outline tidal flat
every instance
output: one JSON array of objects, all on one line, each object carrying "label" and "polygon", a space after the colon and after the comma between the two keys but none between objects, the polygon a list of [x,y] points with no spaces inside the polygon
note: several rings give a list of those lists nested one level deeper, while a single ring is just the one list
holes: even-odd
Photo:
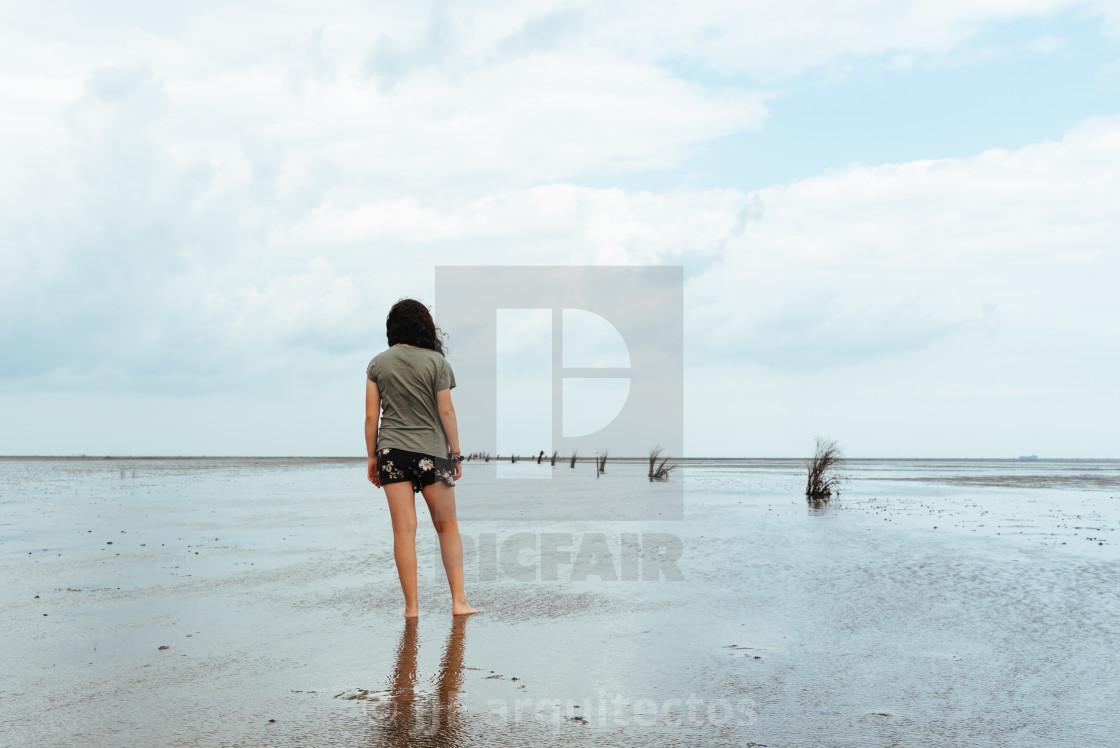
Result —
[{"label": "tidal flat", "polygon": [[[455,619],[427,509],[417,497],[421,618],[405,621],[384,494],[367,483],[364,459],[144,458],[4,458],[0,460],[0,622],[6,675],[0,682],[0,746],[454,746],[467,745],[962,746],[1105,745],[1115,742],[1120,638],[1120,460],[852,460],[840,495],[824,506],[805,503],[803,460],[684,460],[666,485],[648,482],[645,462],[612,459],[598,478],[590,462],[518,466],[533,481],[511,481],[492,463],[467,463],[457,489],[468,601],[482,612]],[[612,520],[613,500],[671,502],[679,500],[679,517]]]}]

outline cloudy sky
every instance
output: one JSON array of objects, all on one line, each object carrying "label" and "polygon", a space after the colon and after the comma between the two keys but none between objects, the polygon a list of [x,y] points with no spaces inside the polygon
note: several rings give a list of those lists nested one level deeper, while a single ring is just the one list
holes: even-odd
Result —
[{"label": "cloudy sky", "polygon": [[784,2],[360,2],[348,0],[166,3],[111,2],[4,3],[0,35],[0,454],[360,454],[364,364],[384,346],[384,312],[401,295],[433,301],[436,265],[683,265],[685,280],[685,446],[690,455],[799,456],[818,434],[835,437],[851,456],[1120,457],[1120,292],[1120,3],[1115,0],[788,0]]}]

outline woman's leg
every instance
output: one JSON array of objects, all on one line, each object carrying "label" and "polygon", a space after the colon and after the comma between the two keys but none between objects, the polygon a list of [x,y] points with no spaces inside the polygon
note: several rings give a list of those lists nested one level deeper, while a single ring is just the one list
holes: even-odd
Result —
[{"label": "woman's leg", "polygon": [[417,521],[415,507],[415,495],[410,481],[385,484],[384,488],[391,515],[394,543],[394,556],[405,601],[404,616],[409,617],[418,616],[417,582],[417,561],[415,543]]},{"label": "woman's leg", "polygon": [[457,523],[454,488],[438,481],[422,488],[422,493],[428,506],[439,540],[442,558],[451,591],[453,606],[453,614],[458,615],[476,612],[465,600],[462,543]]}]

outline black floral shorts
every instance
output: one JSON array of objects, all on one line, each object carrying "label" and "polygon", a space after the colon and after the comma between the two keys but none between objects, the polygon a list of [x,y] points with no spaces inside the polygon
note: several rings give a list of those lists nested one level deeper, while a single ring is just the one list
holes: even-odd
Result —
[{"label": "black floral shorts", "polygon": [[421,453],[392,448],[383,448],[378,450],[377,456],[378,474],[381,485],[398,482],[411,481],[414,493],[420,492],[423,487],[434,484],[438,480],[449,486],[454,486],[454,463],[449,459]]}]

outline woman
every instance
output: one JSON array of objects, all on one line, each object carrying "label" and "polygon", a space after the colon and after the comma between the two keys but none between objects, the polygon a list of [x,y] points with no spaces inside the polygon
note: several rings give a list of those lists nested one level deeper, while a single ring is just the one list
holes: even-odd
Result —
[{"label": "woman", "polygon": [[478,611],[467,603],[464,594],[462,545],[456,517],[454,484],[462,473],[456,417],[449,392],[456,382],[428,308],[417,300],[402,299],[392,307],[385,322],[389,348],[373,358],[367,367],[365,432],[368,460],[368,478],[375,486],[384,488],[392,519],[395,559],[405,600],[404,617],[418,617],[415,492],[423,494],[438,535],[443,561],[451,591],[453,615],[465,615]]}]

